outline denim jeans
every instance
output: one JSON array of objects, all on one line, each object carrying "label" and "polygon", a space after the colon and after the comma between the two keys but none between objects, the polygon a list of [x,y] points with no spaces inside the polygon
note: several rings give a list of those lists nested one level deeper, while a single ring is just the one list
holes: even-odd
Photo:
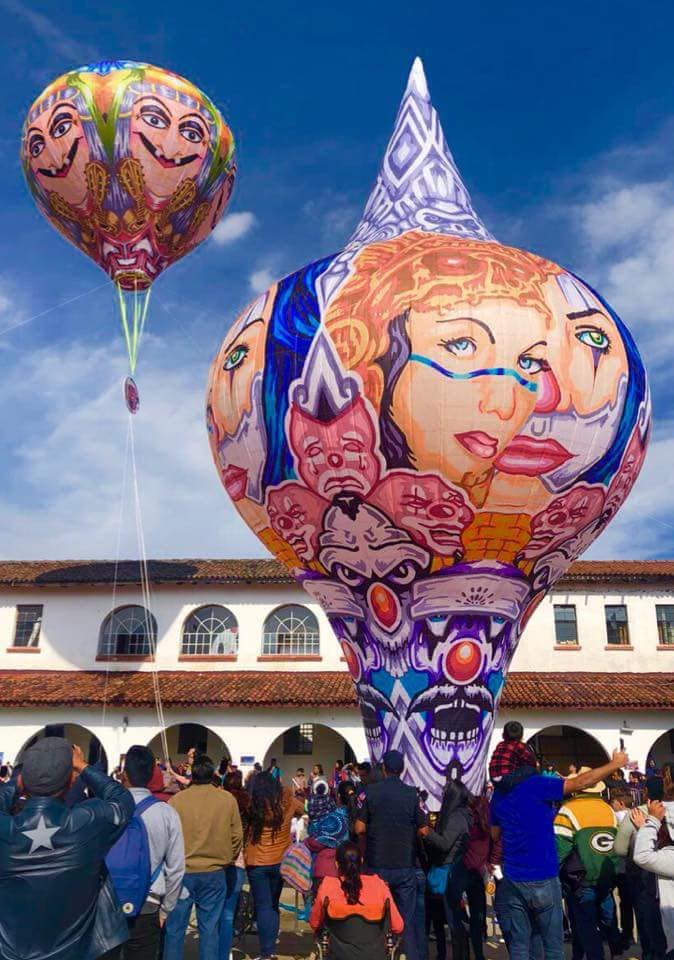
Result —
[{"label": "denim jeans", "polygon": [[606,938],[613,952],[619,953],[618,946],[621,939],[617,924],[615,903],[611,892],[590,886],[581,888],[567,897],[574,944],[579,944],[587,960],[604,960],[604,948],[603,939]]},{"label": "denim jeans", "polygon": [[417,944],[417,924],[416,920],[417,904],[417,882],[416,871],[414,867],[408,868],[381,868],[374,871],[387,883],[390,889],[395,903],[404,921],[403,944],[403,952],[408,960],[419,960],[419,954]]},{"label": "denim jeans", "polygon": [[416,881],[415,927],[418,956],[418,960],[428,960],[428,938],[426,928],[426,876],[423,869],[417,868],[415,872]]},{"label": "denim jeans", "polygon": [[199,960],[219,960],[219,926],[227,889],[226,874],[224,868],[211,872],[186,873],[183,880],[183,890],[176,906],[167,918],[165,926],[165,939],[163,960],[183,960],[184,939],[193,905],[196,905],[199,942]]},{"label": "denim jeans", "polygon": [[260,945],[260,956],[265,960],[275,955],[280,923],[279,902],[283,884],[280,872],[280,864],[264,866],[254,866],[248,867],[248,878],[255,905],[255,912]]},{"label": "denim jeans", "polygon": [[467,871],[463,864],[459,862],[451,865],[449,872],[447,887],[444,896],[444,902],[447,924],[451,933],[458,934],[463,932],[463,923],[464,913],[462,907],[462,899],[465,886]]},{"label": "denim jeans", "polygon": [[219,960],[229,960],[232,946],[234,920],[242,887],[245,879],[246,873],[245,868],[232,865],[227,867],[225,871],[226,881],[226,893],[223,910],[220,918],[219,947]]},{"label": "denim jeans", "polygon": [[519,882],[505,878],[498,883],[495,902],[497,917],[511,960],[530,960],[533,935],[539,934],[545,960],[563,960],[563,917],[560,879],[555,877],[543,881]]}]

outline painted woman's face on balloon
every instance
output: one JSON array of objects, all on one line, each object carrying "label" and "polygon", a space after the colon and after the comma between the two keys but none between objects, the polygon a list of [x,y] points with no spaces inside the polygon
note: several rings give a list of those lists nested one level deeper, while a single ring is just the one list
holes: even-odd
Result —
[{"label": "painted woman's face on balloon", "polygon": [[[393,411],[396,422],[405,435],[420,470],[437,470],[451,481],[460,482],[467,477],[478,477],[488,471],[533,412],[542,374],[546,368],[546,348],[549,320],[543,312],[504,298],[486,300],[477,305],[458,303],[449,308],[437,297],[424,302],[418,311],[412,303],[407,325],[411,351],[409,361],[397,382],[393,396]],[[453,411],[452,419],[444,423],[438,420],[438,409]]]},{"label": "painted woman's face on balloon", "polygon": [[196,176],[208,152],[211,136],[209,127],[203,115],[192,107],[166,96],[151,94],[143,94],[133,103],[131,118],[131,153],[140,161],[146,187],[154,197],[164,199],[172,196],[180,182],[188,176]]},{"label": "painted woman's face on balloon", "polygon": [[31,122],[24,139],[24,148],[29,167],[37,181],[46,191],[55,193],[74,206],[78,206],[86,200],[87,188],[84,172],[89,158],[89,148],[78,111],[72,99],[58,100],[53,107],[45,110]]}]

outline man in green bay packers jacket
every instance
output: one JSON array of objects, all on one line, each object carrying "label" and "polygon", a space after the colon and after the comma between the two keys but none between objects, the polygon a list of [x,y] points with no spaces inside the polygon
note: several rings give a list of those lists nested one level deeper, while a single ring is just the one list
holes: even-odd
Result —
[{"label": "man in green bay packers jacket", "polygon": [[560,873],[566,897],[573,937],[573,960],[604,960],[603,936],[607,938],[613,954],[620,952],[621,940],[617,925],[615,905],[612,895],[618,859],[613,850],[617,826],[616,816],[610,805],[600,797],[606,785],[600,781],[596,786],[573,796],[559,810],[554,823],[557,849],[561,867]]}]

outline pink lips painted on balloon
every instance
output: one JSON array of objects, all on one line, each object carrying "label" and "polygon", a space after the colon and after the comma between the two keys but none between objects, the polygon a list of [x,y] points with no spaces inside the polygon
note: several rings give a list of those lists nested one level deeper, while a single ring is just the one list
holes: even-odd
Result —
[{"label": "pink lips painted on balloon", "polygon": [[223,480],[226,490],[233,501],[237,501],[245,497],[248,477],[248,470],[231,464],[225,468],[223,475]]},{"label": "pink lips painted on balloon", "polygon": [[484,459],[488,459],[492,458],[496,455],[498,447],[498,440],[483,431],[472,431],[455,435],[459,441],[468,451],[474,455]]},{"label": "pink lips painted on balloon", "polygon": [[521,475],[533,477],[538,476],[558,468],[575,456],[554,439],[540,440],[522,435],[517,435],[495,461],[496,468],[505,474]]}]

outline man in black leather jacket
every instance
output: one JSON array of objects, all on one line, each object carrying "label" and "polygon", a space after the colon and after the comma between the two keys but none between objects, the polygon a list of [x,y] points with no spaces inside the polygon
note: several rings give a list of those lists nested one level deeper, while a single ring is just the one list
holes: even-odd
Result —
[{"label": "man in black leather jacket", "polygon": [[[24,753],[21,772],[0,788],[0,960],[98,960],[128,938],[128,928],[105,868],[104,857],[126,827],[134,812],[134,800],[128,791],[106,775],[87,766],[80,748],[71,746],[61,738],[44,738]],[[92,797],[68,809],[62,799],[75,778],[79,776]],[[11,813],[21,795],[27,798],[18,813]]]}]

